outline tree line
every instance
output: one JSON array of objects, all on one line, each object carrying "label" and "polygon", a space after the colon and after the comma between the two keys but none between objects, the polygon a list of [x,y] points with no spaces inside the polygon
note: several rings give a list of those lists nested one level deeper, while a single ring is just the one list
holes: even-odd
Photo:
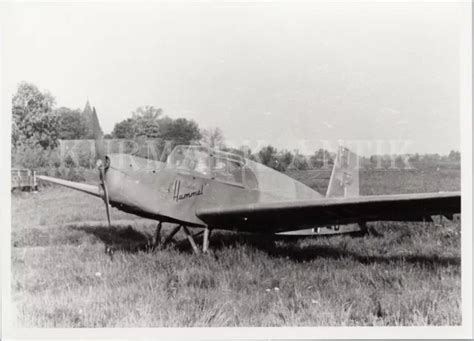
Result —
[{"label": "tree line", "polygon": [[[54,96],[46,91],[40,91],[36,85],[30,83],[22,82],[13,96],[12,101],[12,147],[25,146],[39,146],[45,149],[58,147],[59,140],[70,140],[93,139],[92,124],[92,117],[97,116],[96,109],[87,102],[84,110],[62,107],[56,108]],[[106,134],[104,138],[112,138],[133,139],[142,136],[149,138],[160,138],[164,140],[172,140],[179,144],[189,144],[199,142],[203,137],[203,132],[195,121],[182,118],[173,119],[163,114],[163,111],[152,106],[142,106],[131,113],[131,117],[116,124],[111,134]]]},{"label": "tree line", "polygon": [[[55,97],[47,91],[40,91],[37,86],[31,83],[23,82],[18,85],[17,90],[12,99],[12,163],[28,164],[44,155],[43,159],[54,159],[52,153],[58,146],[60,140],[82,140],[93,139],[92,122],[93,117],[97,115],[96,109],[87,102],[83,110],[64,107],[56,107]],[[141,106],[131,112],[130,117],[115,124],[111,133],[104,136],[105,139],[124,139],[131,140],[143,138],[164,141],[171,141],[172,145],[183,144],[183,145],[198,144],[229,151],[237,152],[248,158],[255,160],[279,171],[317,169],[325,168],[331,169],[334,162],[335,154],[323,149],[318,149],[311,156],[301,155],[298,151],[280,150],[270,145],[264,147],[253,153],[248,149],[244,152],[227,147],[223,133],[219,128],[202,129],[195,121],[184,118],[178,118],[174,119],[164,114],[163,109],[152,106]],[[361,167],[380,167],[387,168],[403,165],[406,161],[420,163],[459,162],[461,154],[457,151],[451,151],[449,155],[429,154],[421,155],[417,154],[398,156],[388,155],[365,157],[361,157]],[[51,161],[43,160],[35,163],[43,165]]]}]

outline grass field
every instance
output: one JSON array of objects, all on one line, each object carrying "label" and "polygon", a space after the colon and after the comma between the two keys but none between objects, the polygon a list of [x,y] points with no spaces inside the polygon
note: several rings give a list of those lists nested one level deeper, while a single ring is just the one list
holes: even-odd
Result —
[{"label": "grass field", "polygon": [[[12,292],[18,327],[152,327],[175,326],[335,326],[350,325],[461,325],[460,222],[436,219],[436,223],[373,223],[379,235],[363,237],[338,236],[291,240],[216,231],[211,237],[211,254],[194,256],[186,243],[150,253],[147,247],[153,233],[155,222],[113,210],[114,229],[107,229],[103,204],[100,200],[78,192],[58,187],[45,187],[38,193],[14,193],[12,199]],[[425,171],[366,171],[361,174],[361,194],[401,193],[460,189],[460,170]],[[290,174],[324,193],[328,179],[313,171]],[[104,253],[104,242],[118,247],[113,259]]]}]

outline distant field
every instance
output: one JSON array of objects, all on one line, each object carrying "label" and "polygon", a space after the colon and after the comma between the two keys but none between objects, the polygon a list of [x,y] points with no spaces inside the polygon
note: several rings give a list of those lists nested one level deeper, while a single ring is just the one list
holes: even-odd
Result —
[{"label": "distant field", "polygon": [[[187,243],[156,252],[149,252],[146,245],[151,239],[155,223],[112,209],[114,228],[108,229],[101,200],[65,188],[45,187],[38,193],[14,193],[12,199],[12,290],[18,325],[25,327],[152,327],[175,326],[287,326],[396,325],[461,325],[460,222],[436,219],[436,223],[373,223],[380,235],[358,238],[342,236],[288,240],[244,234],[217,232],[211,236],[211,255],[194,256]],[[401,193],[460,189],[460,170],[446,169],[420,171],[362,171],[361,176],[361,194]],[[319,172],[291,172],[295,178],[324,193],[328,180]],[[104,242],[115,245],[119,250],[112,259],[104,253]]]},{"label": "distant field", "polygon": [[[360,171],[360,194],[364,195],[402,193],[430,192],[460,190],[460,169],[451,169],[423,168],[425,169],[403,170],[384,170],[364,169]],[[331,170],[317,170],[297,171],[287,171],[286,174],[307,185],[321,193],[325,194],[331,173]]]}]

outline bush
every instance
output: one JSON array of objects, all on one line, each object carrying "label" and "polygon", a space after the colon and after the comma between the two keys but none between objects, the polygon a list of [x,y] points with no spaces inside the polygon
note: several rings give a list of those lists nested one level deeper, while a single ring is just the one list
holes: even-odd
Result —
[{"label": "bush", "polygon": [[23,146],[12,149],[12,167],[17,168],[22,168],[33,169],[50,167],[59,166],[60,161],[59,156],[56,150],[52,149],[44,149],[39,146]]},{"label": "bush", "polygon": [[64,167],[59,167],[55,169],[54,173],[54,177],[66,179],[67,177],[68,172],[68,168]]}]

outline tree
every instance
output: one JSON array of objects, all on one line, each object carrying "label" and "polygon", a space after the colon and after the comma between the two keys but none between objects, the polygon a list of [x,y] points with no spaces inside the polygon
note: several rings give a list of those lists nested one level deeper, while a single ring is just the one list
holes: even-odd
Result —
[{"label": "tree", "polygon": [[96,139],[94,138],[96,138],[94,131],[94,124],[95,125],[97,126],[95,128],[98,129],[98,136],[99,134],[102,138],[104,134],[101,127],[99,122],[95,107],[93,107],[92,116],[92,122],[96,122],[96,124],[92,123],[91,126],[93,129],[93,134],[92,138]]},{"label": "tree", "polygon": [[89,101],[87,101],[81,115],[83,120],[84,120],[85,124],[87,130],[85,138],[88,139],[93,139],[94,134],[93,133],[92,120],[92,116],[93,112],[91,107]]},{"label": "tree", "polygon": [[135,121],[133,118],[129,118],[127,119],[115,124],[114,128],[112,132],[112,136],[115,138],[128,139],[133,139],[135,136],[136,131],[135,130]]},{"label": "tree", "polygon": [[288,150],[284,150],[277,153],[276,166],[275,164],[274,169],[279,170],[277,171],[283,172],[292,164],[294,159],[294,155],[289,151]]},{"label": "tree", "polygon": [[143,106],[138,108],[132,112],[132,117],[115,124],[112,135],[115,138],[133,139],[140,136],[151,138],[158,138],[160,134],[160,118],[162,114],[162,109],[157,109],[152,106]]},{"label": "tree", "polygon": [[28,114],[42,112],[51,112],[55,103],[55,99],[48,91],[42,92],[34,84],[25,82],[21,82],[18,87],[17,92],[13,95],[12,102],[12,107],[18,107],[24,109],[24,115]]},{"label": "tree", "polygon": [[13,96],[12,101],[12,141],[15,147],[22,144],[32,146],[40,145],[43,149],[56,147],[58,144],[59,132],[58,134],[59,121],[58,117],[53,111],[53,107],[55,103],[54,97],[48,92],[41,92],[34,84],[23,82],[19,84],[17,91]]},{"label": "tree", "polygon": [[293,156],[293,161],[289,166],[287,169],[306,170],[310,167],[309,166],[307,158],[303,155],[299,154],[296,150],[294,157]]},{"label": "tree", "polygon": [[132,118],[136,119],[141,118],[143,118],[147,120],[155,120],[155,121],[159,119],[163,112],[161,108],[156,108],[152,106],[141,106],[136,109],[136,110],[132,112]]},{"label": "tree", "polygon": [[424,154],[422,157],[423,162],[430,163],[437,163],[439,162],[441,158],[439,154],[437,153],[433,154]]},{"label": "tree", "polygon": [[457,151],[451,150],[448,156],[448,159],[451,161],[460,161],[461,157],[461,155],[459,151]]},{"label": "tree", "polygon": [[21,117],[23,116],[23,108],[21,107],[13,107],[12,110],[12,129],[11,142],[14,147],[19,145],[21,140],[22,135],[21,131],[17,122],[19,122]]},{"label": "tree", "polygon": [[168,141],[172,141],[176,144],[186,145],[195,143],[199,141],[202,136],[199,128],[196,122],[192,120],[188,120],[184,118],[173,119],[166,117],[161,119],[159,123],[159,137],[164,140]]},{"label": "tree", "polygon": [[311,168],[320,168],[324,167],[327,168],[332,165],[334,164],[334,160],[330,153],[327,150],[323,149],[318,149],[310,158],[310,164]]},{"label": "tree", "polygon": [[279,151],[274,147],[270,145],[264,147],[258,152],[257,156],[257,160],[261,163],[265,165],[278,171],[283,172],[287,170],[289,166],[293,164],[295,157],[290,151],[286,150]]},{"label": "tree", "polygon": [[418,162],[420,160],[420,156],[417,152],[416,154],[410,155],[408,160],[411,162]]},{"label": "tree", "polygon": [[88,138],[88,134],[89,130],[85,119],[79,109],[74,110],[64,107],[62,107],[55,110],[55,114],[59,117],[59,124],[58,131],[60,139],[69,140],[80,139],[84,139]]},{"label": "tree", "polygon": [[262,148],[257,154],[259,162],[266,166],[274,168],[277,164],[277,149],[270,145],[267,146]]},{"label": "tree", "polygon": [[134,126],[133,127],[134,137],[143,136],[141,137],[155,138],[159,138],[160,134],[160,123],[158,120],[151,117],[135,117],[133,122]]},{"label": "tree", "polygon": [[217,148],[221,149],[224,145],[224,138],[223,133],[221,129],[217,127],[213,128],[209,128],[202,130],[201,135],[202,135],[201,144],[211,148]]},{"label": "tree", "polygon": [[59,121],[56,115],[51,112],[41,112],[28,116],[20,127],[20,131],[23,133],[24,139],[22,142],[29,145],[40,145],[43,149],[54,148],[58,146],[59,135],[58,131]]},{"label": "tree", "polygon": [[174,119],[166,116],[162,116],[162,109],[157,109],[150,106],[138,107],[132,114],[132,117],[115,124],[112,134],[114,138],[134,139],[140,137],[161,139],[166,141],[170,141],[173,145],[178,144],[190,144],[198,142],[201,138],[200,130],[196,122],[182,118]]},{"label": "tree", "polygon": [[132,118],[134,121],[134,137],[141,136],[151,138],[158,138],[160,133],[159,130],[159,119],[162,114],[162,109],[151,106],[141,106],[132,112]]}]

